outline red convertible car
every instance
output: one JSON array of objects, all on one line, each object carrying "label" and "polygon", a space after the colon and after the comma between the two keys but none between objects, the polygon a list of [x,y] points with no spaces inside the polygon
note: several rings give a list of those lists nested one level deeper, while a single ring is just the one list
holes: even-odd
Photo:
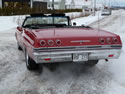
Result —
[{"label": "red convertible car", "polygon": [[64,15],[65,14],[53,14],[49,15],[39,14],[33,14],[27,17],[26,17],[22,25],[17,27],[17,32],[15,33],[19,50],[23,50],[25,54],[26,65],[29,70],[33,70],[38,69],[39,64],[48,63],[71,62],[82,62],[88,65],[93,65],[97,64],[99,60],[103,59],[106,60],[111,59],[115,59],[119,57],[121,52],[122,44],[120,37],[118,35],[102,30],[92,28],[87,26],[88,27],[82,26],[73,26],[72,27],[71,22],[69,17]]}]

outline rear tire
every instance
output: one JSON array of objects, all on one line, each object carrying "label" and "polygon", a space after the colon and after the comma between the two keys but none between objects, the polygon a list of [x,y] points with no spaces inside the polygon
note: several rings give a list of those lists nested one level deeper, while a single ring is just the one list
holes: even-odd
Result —
[{"label": "rear tire", "polygon": [[19,51],[22,51],[22,49],[19,45],[18,43],[17,46],[17,47]]},{"label": "rear tire", "polygon": [[86,64],[84,65],[89,66],[95,66],[98,62],[100,60],[90,60],[84,63]]},{"label": "rear tire", "polygon": [[26,50],[25,52],[25,56],[26,66],[28,70],[38,70],[39,68],[38,64],[36,64],[36,62],[32,59],[30,57],[27,52]]}]

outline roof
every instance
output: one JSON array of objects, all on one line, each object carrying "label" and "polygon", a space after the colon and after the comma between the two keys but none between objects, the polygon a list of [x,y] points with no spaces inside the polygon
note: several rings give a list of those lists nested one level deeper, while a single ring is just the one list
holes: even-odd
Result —
[{"label": "roof", "polygon": [[[77,6],[81,6],[91,4],[89,3],[93,0],[88,0],[87,2],[84,0],[74,0],[75,5]],[[50,2],[48,1],[52,2],[53,0],[33,0],[33,1],[46,2]],[[70,5],[72,1],[73,0],[65,0],[66,4],[66,5]],[[55,2],[60,2],[62,0],[54,0]]]},{"label": "roof", "polygon": [[[73,0],[65,0],[66,2],[66,4],[71,4],[71,1]],[[60,0],[54,0],[56,2],[62,1]],[[52,0],[48,0],[51,1],[52,1]]]},{"label": "roof", "polygon": [[73,0],[66,0],[66,5],[70,5],[72,1]]},{"label": "roof", "polygon": [[[80,5],[84,3],[84,0],[74,0],[74,1],[76,5]],[[64,0],[66,1],[66,5],[69,4],[71,4],[72,0]],[[60,0],[54,0],[56,2],[62,1]],[[51,1],[53,0],[51,0],[49,0]]]},{"label": "roof", "polygon": [[[92,0],[88,0],[87,2],[84,0],[74,0],[75,5],[78,6],[88,5],[89,3],[89,6]],[[70,5],[72,1],[73,0],[66,0],[66,5]]]},{"label": "roof", "polygon": [[32,1],[44,2],[48,2],[50,0],[34,0]]},{"label": "roof", "polygon": [[77,5],[90,5],[92,1],[93,0],[84,1],[86,0],[74,0],[76,6]]},{"label": "roof", "polygon": [[[60,0],[54,0],[56,2],[62,1]],[[52,0],[48,0],[51,1],[52,1]]]}]

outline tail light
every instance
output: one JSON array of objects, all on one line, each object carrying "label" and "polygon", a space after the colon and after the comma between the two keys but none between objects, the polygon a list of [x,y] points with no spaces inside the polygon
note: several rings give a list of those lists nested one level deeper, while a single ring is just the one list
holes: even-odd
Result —
[{"label": "tail light", "polygon": [[57,46],[61,45],[61,40],[56,40],[56,45],[59,45]]},{"label": "tail light", "polygon": [[104,38],[100,38],[99,41],[101,44],[104,44],[105,41]]},{"label": "tail light", "polygon": [[48,44],[49,46],[53,46],[54,45],[54,41],[52,40],[48,40]]},{"label": "tail light", "polygon": [[41,40],[40,43],[41,46],[45,46],[46,45],[46,41],[45,40]]},{"label": "tail light", "polygon": [[111,38],[107,38],[106,41],[109,45],[112,41]]},{"label": "tail light", "polygon": [[118,43],[118,39],[117,38],[113,38],[113,43]]},{"label": "tail light", "polygon": [[112,54],[110,55],[107,56],[109,57],[113,57],[115,55]]}]

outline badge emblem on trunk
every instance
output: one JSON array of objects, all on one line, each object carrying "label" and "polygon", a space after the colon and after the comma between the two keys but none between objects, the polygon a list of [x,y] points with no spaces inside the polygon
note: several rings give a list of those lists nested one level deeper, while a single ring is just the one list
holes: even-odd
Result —
[{"label": "badge emblem on trunk", "polygon": [[92,42],[89,40],[73,40],[75,41],[71,41],[71,43],[77,43],[84,44],[82,43]]}]

